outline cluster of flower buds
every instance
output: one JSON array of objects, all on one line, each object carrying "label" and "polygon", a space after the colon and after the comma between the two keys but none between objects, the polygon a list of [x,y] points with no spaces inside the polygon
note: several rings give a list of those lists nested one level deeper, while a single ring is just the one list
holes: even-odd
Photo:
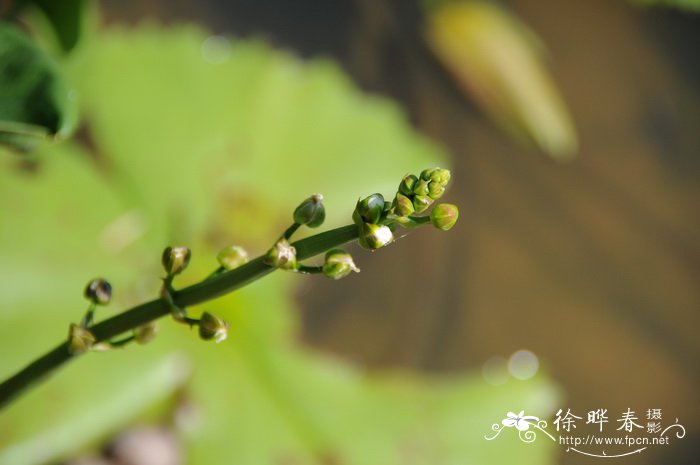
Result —
[{"label": "cluster of flower buds", "polygon": [[366,249],[375,250],[388,244],[394,239],[391,229],[386,225],[381,222],[386,219],[390,206],[381,194],[376,193],[358,201],[352,217],[359,230],[358,241],[361,246]]},{"label": "cluster of flower buds", "polygon": [[401,182],[393,203],[393,213],[399,217],[406,217],[414,213],[421,213],[428,209],[434,201],[441,198],[450,179],[450,174],[449,170],[440,168],[424,169],[418,177],[411,174],[404,177]]},{"label": "cluster of flower buds", "polygon": [[[442,230],[449,230],[455,225],[459,214],[456,206],[444,203],[436,205],[429,214],[422,215],[437,199],[441,198],[450,179],[450,170],[437,168],[423,170],[419,176],[409,174],[403,178],[392,203],[387,202],[381,194],[376,193],[358,201],[352,217],[358,229],[358,241],[362,247],[372,250],[383,247],[394,240],[393,231],[397,226],[414,227],[429,223]],[[341,249],[332,249],[327,252],[322,266],[308,266],[298,263],[296,249],[289,241],[294,232],[303,225],[313,228],[320,226],[325,220],[325,209],[322,194],[313,194],[302,202],[293,212],[293,223],[263,257],[264,263],[272,267],[304,273],[321,273],[330,279],[340,279],[360,270],[349,253]],[[96,306],[109,304],[113,289],[105,279],[92,279],[83,292],[91,303],[80,325],[71,324],[68,335],[67,348],[71,354],[79,354],[89,350],[108,349],[119,347],[131,342],[145,344],[155,336],[158,328],[154,321],[134,329],[132,335],[117,341],[98,341],[90,330]],[[229,331],[229,323],[205,311],[199,319],[189,318],[185,308],[178,307],[174,300],[172,284],[174,277],[186,269],[192,256],[188,247],[166,247],[162,256],[162,264],[166,273],[160,295],[176,321],[193,326],[197,325],[200,339],[220,342],[226,339]],[[248,262],[248,255],[244,249],[238,246],[229,246],[218,253],[217,257],[220,267],[212,276],[225,270],[232,270]]]},{"label": "cluster of flower buds", "polygon": [[398,224],[409,228],[419,226],[429,220],[437,228],[443,230],[449,230],[455,225],[458,218],[458,208],[454,205],[445,203],[436,205],[430,213],[429,217],[420,217],[412,215],[425,212],[437,199],[441,198],[451,177],[449,170],[440,168],[424,169],[419,176],[410,174],[405,176],[400,183],[397,193],[392,204],[392,212]]}]

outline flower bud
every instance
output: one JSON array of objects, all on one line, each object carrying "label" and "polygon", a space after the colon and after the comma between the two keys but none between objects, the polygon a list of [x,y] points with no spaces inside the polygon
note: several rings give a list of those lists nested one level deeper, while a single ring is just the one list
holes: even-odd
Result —
[{"label": "flower bud", "polygon": [[68,352],[73,355],[77,355],[85,352],[91,348],[96,341],[95,336],[87,329],[72,323],[69,328],[68,343]]},{"label": "flower bud", "polygon": [[153,321],[134,329],[134,338],[137,343],[141,345],[147,344],[149,342],[157,335],[158,331],[158,326],[157,322]]},{"label": "flower bud", "polygon": [[392,204],[389,202],[385,202],[383,211],[382,216],[383,219],[385,217],[391,212],[392,208]]},{"label": "flower bud", "polygon": [[263,261],[268,265],[278,268],[288,270],[293,270],[297,268],[296,254],[296,250],[286,239],[282,238],[268,251]]},{"label": "flower bud", "polygon": [[402,194],[407,196],[411,196],[413,194],[413,190],[414,186],[418,179],[415,175],[410,174],[405,176],[400,183],[398,191]]},{"label": "flower bud", "polygon": [[420,179],[427,181],[430,181],[432,173],[437,169],[435,168],[427,168],[429,169],[424,169],[420,174]]},{"label": "flower bud", "polygon": [[457,222],[459,214],[457,206],[451,204],[443,203],[438,205],[431,211],[430,216],[431,223],[437,228],[445,231],[451,229]]},{"label": "flower bud", "polygon": [[414,184],[413,193],[417,195],[428,196],[429,192],[429,185],[430,181],[425,181],[427,180],[420,179]]},{"label": "flower bud", "polygon": [[173,276],[182,272],[188,265],[191,257],[191,253],[189,248],[182,246],[177,246],[175,247],[167,247],[164,251],[162,257],[162,264],[168,276]]},{"label": "flower bud", "polygon": [[352,272],[360,272],[360,270],[355,264],[351,255],[344,250],[340,249],[333,249],[326,253],[323,268],[323,273],[325,276],[336,280],[344,277],[348,275]]},{"label": "flower bud", "polygon": [[432,200],[429,196],[416,195],[413,200],[413,205],[416,213],[421,213],[427,209],[433,202],[433,198]]},{"label": "flower bud", "polygon": [[397,216],[404,217],[411,215],[414,211],[413,203],[410,198],[400,193],[397,193],[393,204],[394,208],[394,212]]},{"label": "flower bud", "polygon": [[112,293],[112,288],[109,282],[101,278],[97,278],[90,281],[86,287],[84,293],[85,297],[93,303],[99,305],[106,305],[110,302]]},{"label": "flower bud", "polygon": [[204,311],[199,322],[199,335],[202,340],[210,340],[214,339],[218,344],[227,338],[228,332],[230,327],[229,323],[216,316]]},{"label": "flower bud", "polygon": [[451,175],[449,170],[436,167],[436,168],[425,169],[421,173],[420,178],[427,181],[433,181],[445,185],[450,181]]},{"label": "flower bud", "polygon": [[360,228],[359,241],[360,245],[364,248],[372,250],[385,246],[393,240],[393,235],[391,229],[384,225],[378,225],[370,223],[364,223]]},{"label": "flower bud", "polygon": [[444,185],[440,183],[432,180],[429,184],[428,196],[434,200],[439,199],[443,194],[445,190]]},{"label": "flower bud", "polygon": [[385,201],[382,195],[378,193],[375,193],[359,201],[356,206],[356,211],[364,222],[374,224],[378,223],[384,213]]},{"label": "flower bud", "polygon": [[233,245],[221,250],[216,257],[221,267],[227,270],[232,270],[248,262],[248,254],[242,247]]},{"label": "flower bud", "polygon": [[322,202],[324,197],[320,194],[314,194],[302,202],[295,210],[293,216],[294,222],[299,224],[306,225],[312,228],[320,226],[325,219],[325,208]]},{"label": "flower bud", "polygon": [[448,184],[451,178],[451,174],[449,170],[440,168],[436,168],[431,171],[430,176],[430,180],[438,183],[444,186]]}]

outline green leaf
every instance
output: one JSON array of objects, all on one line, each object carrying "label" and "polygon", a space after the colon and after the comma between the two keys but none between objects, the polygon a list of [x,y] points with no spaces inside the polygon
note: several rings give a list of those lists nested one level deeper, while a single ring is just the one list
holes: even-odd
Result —
[{"label": "green leaf", "polygon": [[392,194],[403,174],[446,161],[442,149],[414,132],[396,103],[365,95],[356,89],[338,66],[325,59],[305,63],[290,55],[274,52],[262,42],[222,40],[226,59],[212,61],[206,51],[209,38],[200,30],[184,27],[166,30],[144,27],[133,30],[111,30],[85,42],[84,56],[70,72],[85,104],[89,128],[108,163],[128,184],[129,194],[161,218],[153,227],[164,233],[176,222],[187,220],[178,234],[203,234],[215,222],[220,229],[244,242],[263,235],[279,234],[277,230],[290,221],[294,206],[313,193],[323,193],[328,227],[349,222],[350,214],[345,208],[365,192],[383,191]]},{"label": "green leaf", "polygon": [[55,136],[65,136],[70,130],[73,123],[72,105],[74,105],[68,89],[50,59],[22,32],[10,24],[0,22],[0,143],[22,151],[28,151],[34,148],[42,141]]}]

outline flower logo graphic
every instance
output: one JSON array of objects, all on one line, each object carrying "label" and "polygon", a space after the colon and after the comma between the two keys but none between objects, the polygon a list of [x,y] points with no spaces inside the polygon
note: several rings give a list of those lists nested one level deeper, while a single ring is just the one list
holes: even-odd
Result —
[{"label": "flower logo graphic", "polygon": [[502,420],[503,426],[508,427],[516,427],[520,431],[527,431],[531,425],[530,421],[538,422],[540,418],[533,416],[524,416],[524,410],[521,410],[517,415],[512,412],[508,412],[506,418]]},{"label": "flower logo graphic", "polygon": [[491,436],[484,435],[484,439],[492,440],[499,436],[502,431],[507,428],[514,428],[518,430],[518,435],[521,441],[528,443],[532,442],[537,438],[537,433],[529,428],[533,427],[546,435],[555,442],[557,440],[545,430],[547,423],[545,420],[540,420],[538,417],[525,415],[525,411],[522,410],[517,414],[511,411],[507,413],[505,418],[501,421],[501,425],[494,423],[491,428],[495,433]]}]

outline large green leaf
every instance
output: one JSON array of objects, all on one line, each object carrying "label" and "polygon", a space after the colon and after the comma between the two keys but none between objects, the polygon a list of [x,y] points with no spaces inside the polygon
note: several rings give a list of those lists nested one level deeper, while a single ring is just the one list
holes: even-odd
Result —
[{"label": "large green leaf", "polygon": [[[261,253],[290,221],[294,205],[314,191],[326,194],[329,224],[348,223],[357,196],[380,190],[390,194],[403,173],[444,162],[441,150],[412,131],[395,104],[359,93],[334,63],[324,60],[305,63],[257,42],[223,42],[217,38],[218,53],[212,62],[205,33],[193,28],[164,29],[152,26],[129,30],[105,30],[77,51],[70,74],[81,93],[93,154],[71,143],[42,149],[38,173],[19,173],[11,169],[14,158],[0,158],[0,283],[0,351],[0,378],[65,336],[69,320],[77,321],[85,305],[80,295],[82,284],[95,275],[109,276],[116,290],[116,308],[123,308],[155,295],[159,284],[158,250],[174,241],[192,246],[193,262],[177,283],[181,285],[211,272],[217,247],[241,241],[254,253]],[[298,324],[291,296],[301,277],[280,272],[205,307],[232,322],[231,337],[221,345],[204,343],[185,327],[163,320],[161,335],[148,346],[82,357],[0,414],[0,464],[32,464],[64,456],[119,429],[145,409],[184,385],[201,415],[201,422],[185,436],[189,463],[241,463],[250,464],[336,462],[361,465],[404,463],[409,453],[416,464],[457,463],[546,464],[552,452],[547,444],[527,447],[487,443],[482,436],[512,405],[545,414],[555,394],[545,378],[490,389],[478,376],[443,379],[396,373],[369,375],[338,360],[312,352],[295,342]],[[357,257],[371,274],[371,255]]]},{"label": "large green leaf", "polygon": [[69,132],[73,123],[73,98],[54,65],[45,53],[40,49],[22,32],[14,26],[0,21],[0,143],[24,151],[30,150],[47,138],[64,136]]}]

